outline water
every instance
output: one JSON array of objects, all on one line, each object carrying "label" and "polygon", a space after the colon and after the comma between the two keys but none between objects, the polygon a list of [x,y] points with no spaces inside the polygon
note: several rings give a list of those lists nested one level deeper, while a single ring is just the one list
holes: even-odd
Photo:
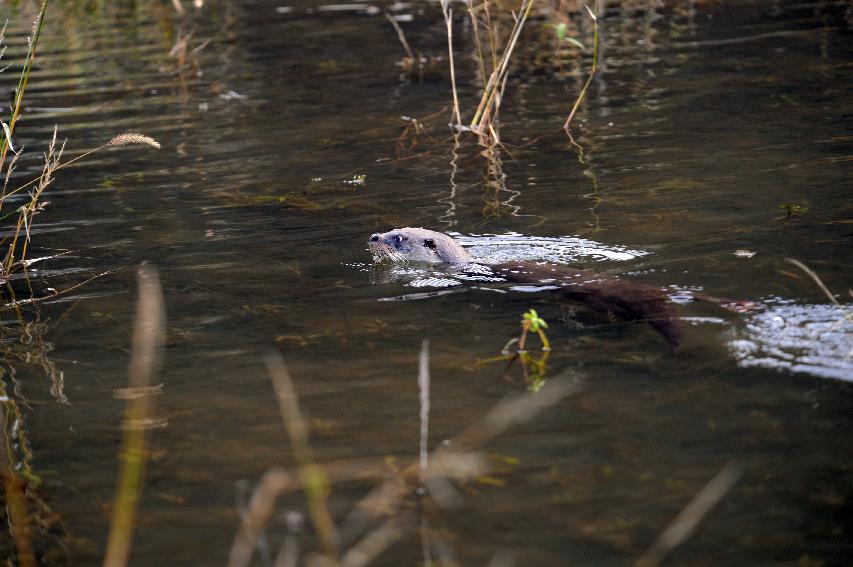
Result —
[{"label": "water", "polygon": [[[168,312],[168,336],[156,413],[168,423],[155,431],[132,558],[135,565],[223,565],[238,525],[239,482],[254,484],[269,467],[295,464],[261,357],[271,348],[280,351],[292,370],[318,461],[393,456],[417,458],[420,431],[417,368],[421,339],[431,339],[431,448],[462,430],[507,395],[525,391],[518,367],[502,380],[499,364],[472,370],[475,361],[493,356],[518,332],[519,316],[532,306],[550,323],[550,376],[571,375],[584,390],[488,445],[492,477],[463,487],[461,508],[430,516],[431,533],[446,534],[463,565],[485,565],[498,550],[511,552],[519,565],[626,565],[637,559],[700,488],[730,460],[744,465],[742,479],[671,558],[672,565],[849,564],[853,473],[849,435],[851,412],[849,320],[828,341],[794,332],[802,324],[831,322],[849,312],[853,106],[849,93],[852,14],[844,2],[687,2],[665,9],[642,3],[609,6],[602,24],[602,67],[575,122],[576,148],[560,129],[590,64],[572,48],[555,49],[545,17],[532,19],[518,51],[502,108],[502,149],[486,152],[470,136],[451,137],[443,25],[434,5],[394,5],[413,50],[427,59],[420,81],[397,66],[404,54],[387,19],[366,8],[324,11],[309,3],[221,1],[181,20],[165,5],[52,3],[16,140],[27,149],[13,183],[40,172],[39,156],[57,124],[71,158],[125,130],[139,130],[163,143],[163,150],[117,147],[59,173],[31,233],[36,256],[73,252],[35,265],[34,286],[64,289],[102,272],[123,268],[24,314],[24,324],[10,314],[3,325],[21,399],[41,498],[56,515],[56,539],[43,539],[55,564],[98,564],[103,556],[117,472],[122,404],[112,393],[125,386],[135,299],[134,265],[149,260],[160,270]],[[366,238],[399,225],[451,231],[479,254],[535,255],[668,288],[766,302],[768,310],[740,316],[688,301],[683,307],[687,344],[675,355],[649,326],[605,321],[534,293],[499,293],[485,285],[416,287],[372,276]],[[462,107],[469,118],[477,103],[469,30],[460,18],[455,35]],[[392,565],[422,562],[422,538],[412,531],[375,563]],[[373,483],[336,483],[329,507],[339,521]],[[8,61],[21,61],[30,16],[10,13]],[[806,262],[845,305],[837,310],[785,257]],[[169,53],[177,38],[190,34],[188,62],[181,68]],[[589,21],[572,18],[569,32],[591,45]],[[287,494],[277,509],[306,512],[301,494]],[[276,551],[285,522],[277,518],[268,536]],[[382,301],[407,294],[449,291],[413,301]],[[807,209],[785,219],[785,203]],[[741,340],[761,351],[745,359]],[[791,325],[790,334],[774,325],[778,315]],[[11,89],[16,75],[8,71],[0,77]],[[794,355],[808,362],[779,365]]]}]

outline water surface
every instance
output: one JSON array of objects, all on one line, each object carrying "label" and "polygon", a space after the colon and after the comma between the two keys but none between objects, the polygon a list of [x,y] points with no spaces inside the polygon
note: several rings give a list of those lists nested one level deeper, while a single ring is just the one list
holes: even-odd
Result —
[{"label": "water surface", "polygon": [[[486,150],[471,136],[448,131],[450,95],[442,21],[434,5],[393,5],[413,49],[431,61],[420,77],[400,70],[403,51],[388,21],[371,9],[322,10],[312,3],[214,2],[182,20],[164,3],[51,4],[17,139],[28,150],[14,179],[23,181],[41,170],[39,156],[57,124],[71,158],[125,130],[140,130],[163,143],[162,151],[116,148],[60,173],[32,235],[38,255],[69,249],[73,253],[32,266],[36,281],[61,290],[97,273],[150,261],[160,270],[168,312],[168,339],[156,411],[168,424],[155,432],[133,553],[133,565],[223,565],[238,525],[239,483],[255,484],[268,467],[295,465],[261,358],[271,348],[281,352],[293,373],[318,460],[417,454],[419,438],[417,359],[422,338],[430,338],[432,378],[430,448],[457,433],[507,395],[525,391],[519,371],[502,380],[499,366],[471,369],[518,334],[520,314],[532,307],[550,324],[550,376],[572,375],[584,391],[491,444],[497,480],[464,487],[462,507],[430,519],[465,565],[485,565],[497,551],[510,551],[519,565],[625,565],[633,563],[702,486],[731,460],[743,464],[743,478],[670,560],[683,565],[849,565],[853,471],[849,434],[852,412],[850,314],[852,102],[850,91],[852,14],[844,2],[686,2],[660,9],[653,3],[610,3],[602,20],[602,67],[574,124],[576,146],[560,129],[591,62],[575,49],[555,48],[546,13],[532,18],[515,59],[500,120],[503,146]],[[122,403],[112,393],[125,385],[135,290],[134,270],[126,268],[25,314],[40,323],[40,352],[53,366],[15,362],[36,473],[44,479],[41,491],[61,526],[67,551],[54,547],[56,563],[97,565],[102,559],[116,477]],[[420,226],[453,232],[479,255],[531,255],[667,288],[766,302],[768,310],[741,317],[695,303],[683,305],[687,345],[676,354],[649,326],[610,321],[532,293],[500,293],[465,283],[460,291],[416,301],[380,301],[418,291],[404,282],[372,279],[366,238],[397,226]],[[462,112],[471,117],[478,89],[468,29],[460,15],[455,32]],[[413,531],[376,564],[414,564],[423,561],[422,537]],[[371,484],[335,485],[330,510],[340,520]],[[29,30],[28,17],[10,9],[9,60],[19,61]],[[813,268],[844,305],[836,309],[785,257],[797,258]],[[189,61],[182,67],[169,53],[177,39],[191,33]],[[590,22],[572,15],[569,30],[589,45]],[[838,320],[831,339],[794,330]],[[279,509],[306,512],[301,494],[281,500]],[[277,519],[269,539],[277,547],[284,527]],[[9,317],[10,343],[21,325]],[[786,218],[785,203],[805,211]],[[10,89],[13,73],[0,75]]]}]

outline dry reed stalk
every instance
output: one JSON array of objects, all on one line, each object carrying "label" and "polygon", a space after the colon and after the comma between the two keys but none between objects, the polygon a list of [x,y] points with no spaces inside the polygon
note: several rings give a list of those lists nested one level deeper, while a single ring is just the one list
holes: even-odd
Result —
[{"label": "dry reed stalk", "polygon": [[588,6],[584,5],[593,22],[593,59],[590,73],[575,102],[563,126],[564,130],[568,131],[571,123],[580,105],[584,99],[587,91],[596,73],[597,69],[599,46],[598,18]]},{"label": "dry reed stalk", "polygon": [[794,265],[807,274],[816,284],[832,303],[840,307],[841,305],[835,297],[824,284],[817,274],[803,263],[793,258],[785,258],[785,261]]},{"label": "dry reed stalk", "polygon": [[324,554],[336,561],[338,556],[338,538],[335,526],[328,508],[329,481],[323,468],[316,464],[308,439],[308,428],[299,408],[297,396],[292,379],[280,355],[271,352],[265,358],[266,365],[274,386],[280,409],[299,470],[299,478],[305,490],[310,517],[318,535]]},{"label": "dry reed stalk", "polygon": [[513,554],[507,551],[501,550],[495,552],[486,567],[514,567],[515,563],[515,558]]},{"label": "dry reed stalk", "polygon": [[638,567],[651,567],[659,565],[671,552],[691,536],[700,522],[723,497],[732,489],[742,474],[742,468],[738,463],[730,462],[699,491],[690,502],[672,521],[653,544],[634,565]]},{"label": "dry reed stalk", "polygon": [[[447,495],[456,496],[449,479],[462,483],[486,472],[486,459],[479,453],[469,452],[468,448],[481,445],[504,431],[512,425],[533,417],[539,412],[579,390],[578,386],[569,384],[559,379],[552,380],[534,397],[530,393],[500,403],[480,421],[449,442],[450,449],[438,449],[401,470],[395,469],[388,475],[388,460],[364,459],[324,464],[322,469],[313,462],[307,442],[307,428],[301,416],[292,380],[279,356],[270,354],[267,361],[294,451],[303,454],[297,457],[299,467],[296,475],[278,468],[266,472],[245,509],[229,555],[228,567],[246,567],[250,562],[256,545],[274,511],[277,498],[282,493],[299,489],[308,492],[317,488],[317,473],[304,474],[306,464],[322,472],[324,486],[330,481],[360,480],[380,475],[384,469],[385,480],[360,501],[335,533],[342,534],[333,541],[351,539],[357,542],[344,551],[340,561],[328,555],[312,555],[306,559],[310,565],[363,565],[372,560],[400,538],[412,522],[410,511],[404,509],[405,501],[425,487],[434,501],[440,504],[448,501]],[[428,347],[423,344],[418,368],[422,398],[428,370]],[[278,555],[276,565],[293,565],[296,560],[293,548],[286,543]],[[366,527],[378,519],[383,519],[379,528],[363,534]],[[442,556],[452,557],[451,550],[446,550]],[[328,514],[323,498],[323,513]],[[322,540],[321,528],[315,527]],[[422,402],[421,415],[426,407]],[[429,464],[423,469],[424,460]]]},{"label": "dry reed stalk", "polygon": [[385,17],[391,24],[397,34],[399,40],[407,54],[411,66],[415,64],[416,60],[415,56],[407,41],[402,29],[395,19],[387,11],[383,10],[383,14]]},{"label": "dry reed stalk", "polygon": [[154,422],[151,417],[153,409],[151,385],[159,369],[164,341],[165,315],[162,292],[157,271],[153,266],[144,265],[139,268],[138,281],[139,286],[137,312],[132,341],[132,348],[128,379],[127,400],[123,422],[123,437],[121,455],[121,469],[113,509],[108,542],[104,560],[104,567],[125,567],[129,559],[138,505],[142,493],[148,443],[148,431]]},{"label": "dry reed stalk", "polygon": [[453,49],[452,18],[452,10],[449,6],[449,0],[441,0],[440,3],[446,26],[447,32],[449,61],[451,78],[453,102],[453,114],[455,118],[457,128],[461,126],[461,119],[456,82]]},{"label": "dry reed stalk", "polygon": [[359,502],[342,525],[341,532],[351,534],[360,533],[365,526],[381,517],[391,517],[401,509],[405,498],[423,484],[434,497],[435,488],[439,490],[452,489],[445,479],[451,479],[462,482],[483,474],[487,468],[485,460],[476,450],[511,426],[529,419],[568,396],[580,391],[580,387],[556,378],[549,382],[536,394],[528,393],[500,402],[485,416],[429,455],[429,466],[425,473],[420,473],[419,464],[412,465],[389,478]]},{"label": "dry reed stalk", "polygon": [[[161,149],[161,144],[152,137],[138,133],[129,132],[115,136],[105,143],[99,146],[65,162],[59,163],[52,169],[51,173],[58,171],[99,151],[111,147],[117,147],[131,145],[146,145],[157,149]],[[16,188],[4,196],[6,197],[19,192],[39,182],[41,177],[32,180]]]},{"label": "dry reed stalk", "polygon": [[243,567],[249,565],[258,538],[261,534],[265,525],[274,512],[277,497],[297,483],[294,477],[282,469],[276,468],[269,470],[265,473],[250,500],[246,511],[241,518],[241,524],[230,551],[227,566],[232,567]]},{"label": "dry reed stalk", "polygon": [[496,110],[494,106],[496,97],[502,96],[508,71],[509,61],[531,10],[536,0],[524,0],[520,8],[521,17],[516,17],[514,25],[509,37],[509,41],[496,68],[492,72],[481,99],[480,103],[470,124],[471,129],[481,132],[485,132],[485,126],[492,124],[495,118],[493,114]]},{"label": "dry reed stalk", "polygon": [[[482,418],[478,422],[467,428],[457,435],[449,446],[467,451],[475,450],[504,432],[510,427],[526,421],[567,397],[578,393],[581,388],[577,385],[561,379],[552,379],[539,392],[526,394],[500,402]],[[439,449],[436,453],[441,454],[451,450]]]},{"label": "dry reed stalk", "polygon": [[9,180],[10,180],[11,176],[16,169],[17,161],[23,151],[20,150],[13,153],[13,157],[7,168],[6,173],[4,177],[4,182],[3,186],[2,193],[0,193],[0,210],[2,210],[2,205],[7,193]]},{"label": "dry reed stalk", "polygon": [[420,431],[419,462],[421,471],[426,472],[429,463],[428,458],[429,415],[430,407],[430,383],[429,360],[429,341],[425,338],[422,343],[422,347],[419,358],[419,368],[418,381],[420,396]]},{"label": "dry reed stalk", "polygon": [[[18,214],[15,230],[2,263],[0,275],[6,277],[15,269],[26,266],[26,254],[30,239],[30,228],[35,215],[43,210],[44,204],[41,200],[42,194],[53,181],[57,171],[107,147],[116,147],[130,145],[146,145],[159,149],[161,145],[151,137],[137,133],[126,133],[115,136],[106,143],[65,162],[60,162],[65,148],[65,140],[57,149],[57,130],[56,127],[45,157],[45,161],[42,172],[39,176],[11,191],[7,191],[8,181],[20,153],[16,152],[8,167],[4,181],[3,191],[0,195],[0,210],[6,198],[31,187],[36,187],[30,194],[30,202],[0,217],[0,221],[14,214]],[[22,229],[25,236],[20,258],[15,256]],[[20,302],[13,302],[13,305],[20,305]],[[0,244],[6,241],[2,239]]]},{"label": "dry reed stalk", "polygon": [[18,308],[25,305],[34,305],[64,295],[82,287],[98,278],[118,272],[124,269],[123,267],[112,270],[109,270],[98,274],[68,288],[41,297],[18,300],[0,305],[0,312]]},{"label": "dry reed stalk", "polygon": [[[250,563],[257,541],[275,509],[276,500],[281,494],[306,489],[299,477],[281,468],[275,468],[267,471],[263,476],[252,496],[246,509],[246,513],[241,516],[241,524],[233,542],[227,565],[231,567],[245,567]],[[387,476],[388,466],[384,458],[366,458],[331,462],[322,464],[324,471],[330,483],[361,481],[368,479],[381,479]]]},{"label": "dry reed stalk", "polygon": [[369,533],[345,553],[341,562],[341,567],[363,567],[367,565],[405,535],[407,529],[413,525],[413,514],[407,511],[390,518],[378,528]]},{"label": "dry reed stalk", "polygon": [[478,64],[483,85],[484,88],[488,79],[486,75],[484,55],[482,49],[482,44],[479,33],[479,20],[474,11],[473,0],[466,0],[466,5],[471,22],[474,39],[477,48]]},{"label": "dry reed stalk", "polygon": [[[35,189],[30,195],[30,202],[19,209],[21,213],[19,216],[15,234],[10,250],[14,251],[22,225],[25,231],[25,241],[18,262],[25,261],[27,248],[30,241],[30,228],[33,218],[43,208],[39,200],[43,192],[54,180],[54,173],[58,166],[65,147],[65,140],[57,151],[56,146],[57,129],[55,127],[52,139],[46,153],[43,169]],[[10,270],[11,265],[6,265],[7,274]],[[14,259],[10,254],[9,262]]]}]

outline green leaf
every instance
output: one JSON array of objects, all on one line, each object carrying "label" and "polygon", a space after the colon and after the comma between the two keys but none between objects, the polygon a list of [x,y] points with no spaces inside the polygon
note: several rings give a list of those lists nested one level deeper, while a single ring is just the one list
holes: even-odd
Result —
[{"label": "green leaf", "polygon": [[563,39],[568,42],[574,46],[579,48],[581,49],[585,49],[585,47],[583,43],[576,39],[575,38],[566,36]]}]

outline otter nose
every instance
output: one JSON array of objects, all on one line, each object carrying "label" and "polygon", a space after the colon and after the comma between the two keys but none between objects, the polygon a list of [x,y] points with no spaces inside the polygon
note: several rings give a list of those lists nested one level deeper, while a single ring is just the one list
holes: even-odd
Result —
[{"label": "otter nose", "polygon": [[380,235],[375,233],[371,235],[370,240],[371,242],[375,242],[379,240],[380,236]]}]

